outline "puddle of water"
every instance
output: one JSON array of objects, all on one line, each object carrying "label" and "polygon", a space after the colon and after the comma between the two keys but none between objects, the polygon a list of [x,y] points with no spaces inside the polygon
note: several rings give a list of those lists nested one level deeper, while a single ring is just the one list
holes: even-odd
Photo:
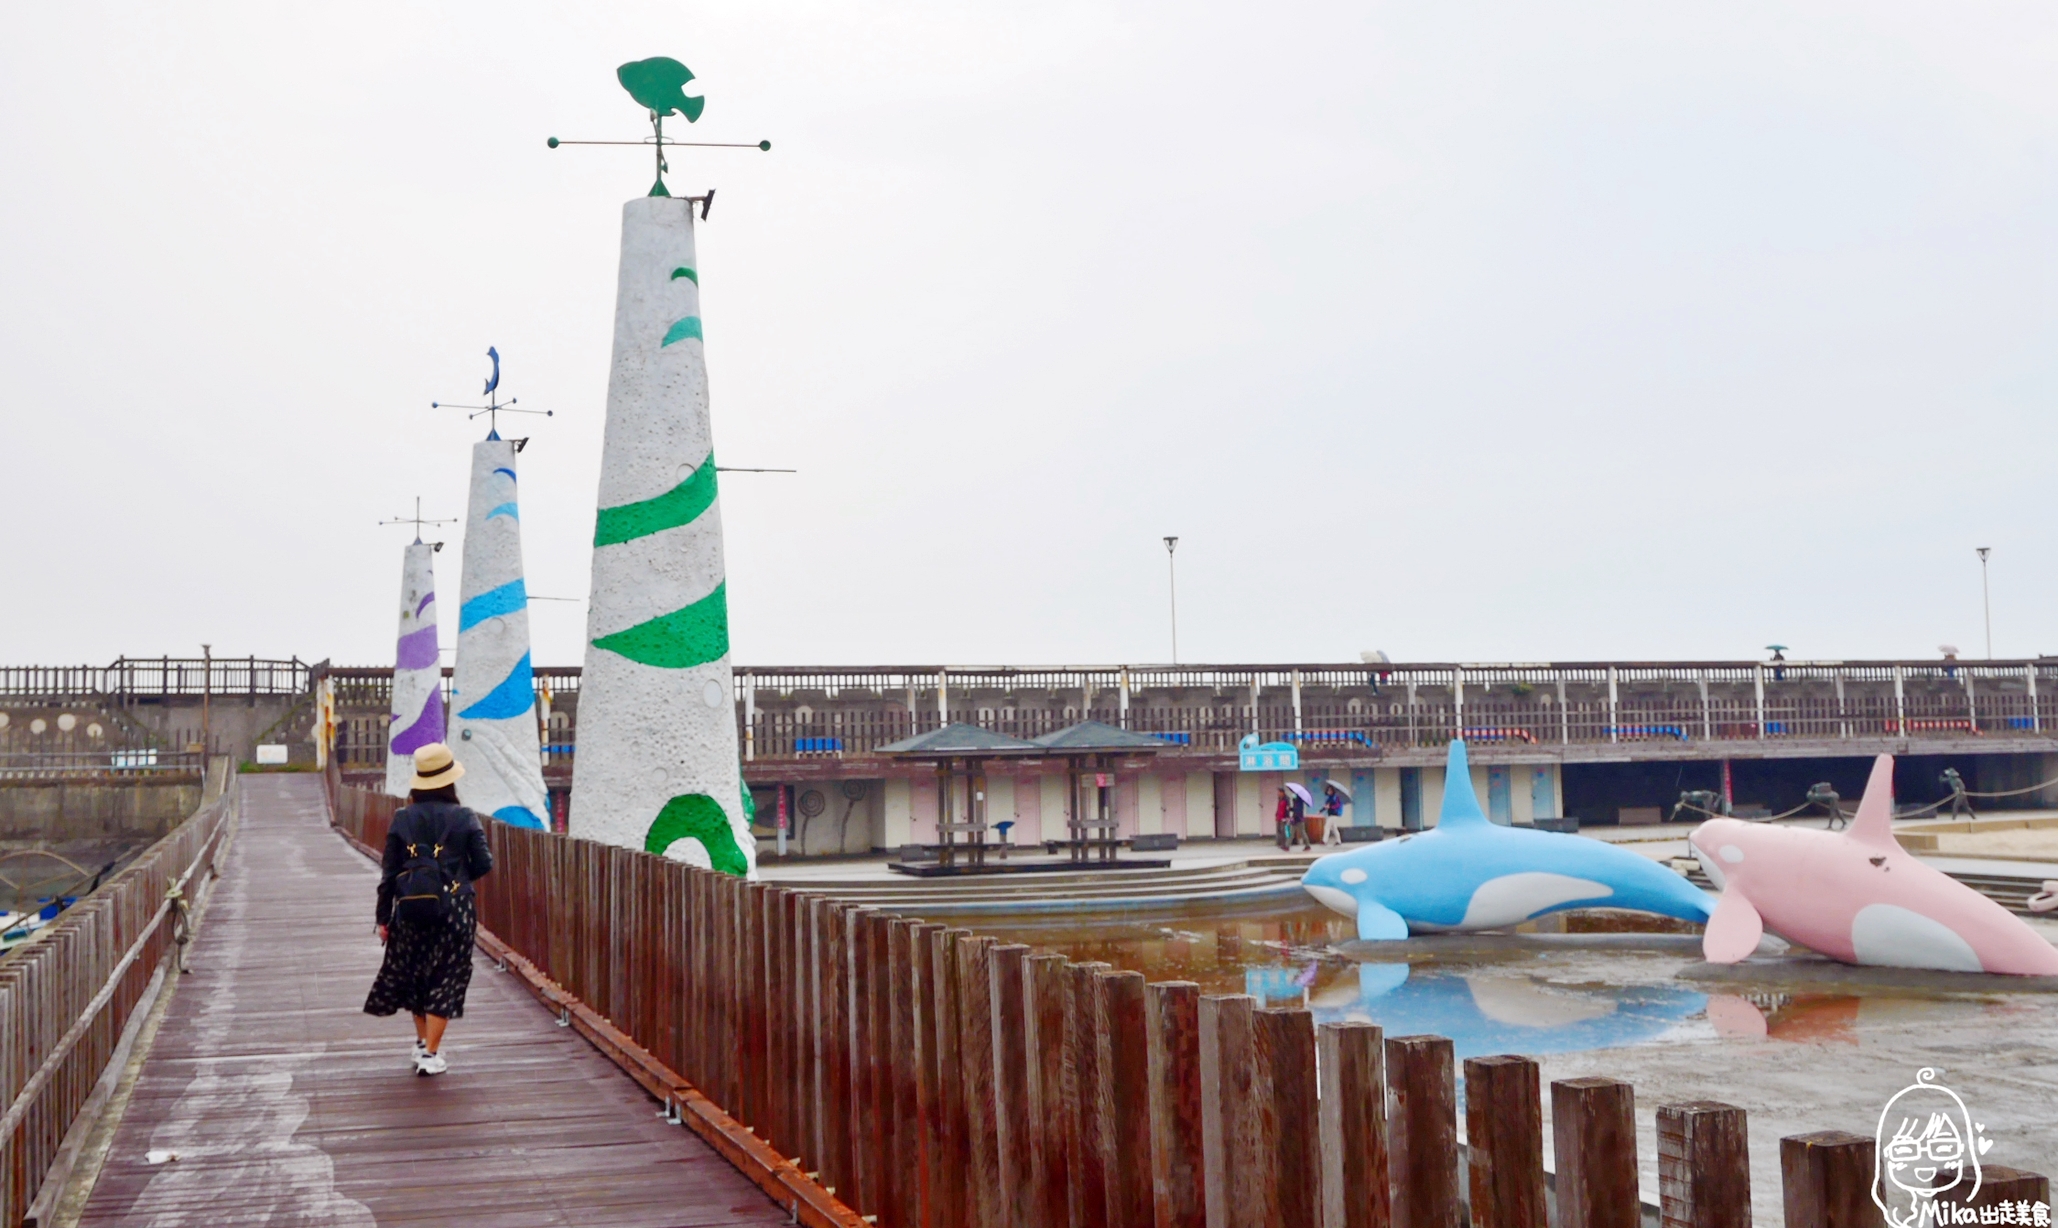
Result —
[{"label": "puddle of water", "polygon": [[1365,1019],[1395,1035],[1434,1033],[1452,1038],[1458,1058],[1513,1052],[1536,1056],[1642,1045],[1718,1040],[1853,1044],[1870,1028],[1991,1026],[2020,1003],[1911,993],[1740,993],[1697,987],[1677,975],[1699,961],[1691,939],[1659,939],[1649,947],[1564,944],[1541,949],[1499,940],[1451,944],[1448,953],[1410,951],[1407,961],[1359,963],[1328,948],[1355,936],[1348,921],[1313,903],[1261,912],[1181,911],[1144,916],[1133,913],[1000,917],[980,922],[978,931],[1078,960],[1098,960],[1160,980],[1197,981],[1205,993],[1247,993],[1273,1006],[1305,1005],[1319,1022]]}]

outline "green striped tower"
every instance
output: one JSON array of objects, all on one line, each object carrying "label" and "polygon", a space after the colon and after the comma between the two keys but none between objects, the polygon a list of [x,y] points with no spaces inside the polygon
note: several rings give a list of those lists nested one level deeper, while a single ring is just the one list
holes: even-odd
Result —
[{"label": "green striped tower", "polygon": [[709,416],[692,206],[685,200],[655,194],[625,203],[584,669],[579,693],[570,831],[578,836],[653,852],[742,876],[755,876],[755,854],[741,778],[730,660],[721,523]]}]

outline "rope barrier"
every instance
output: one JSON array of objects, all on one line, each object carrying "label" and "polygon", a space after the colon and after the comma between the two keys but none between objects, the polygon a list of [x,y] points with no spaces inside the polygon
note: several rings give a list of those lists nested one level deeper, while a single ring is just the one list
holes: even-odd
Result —
[{"label": "rope barrier", "polygon": [[2020,789],[1998,792],[1991,792],[1965,791],[1965,797],[1994,798],[2016,796],[2037,791],[2058,784],[2058,777],[2054,777],[2037,784]]},{"label": "rope barrier", "polygon": [[[1815,803],[1803,803],[1802,805],[1777,815],[1743,818],[1739,821],[1758,823],[1771,822],[1790,817],[1807,809]],[[1947,798],[1914,810],[1896,814],[1895,819],[1917,818],[1927,813],[1932,813],[1949,804],[1951,799]],[[1679,803],[1674,810],[1689,810],[1711,818],[1727,817],[1738,818],[1733,815],[1726,816],[1689,803]]]},{"label": "rope barrier", "polygon": [[1742,821],[1758,823],[1770,822],[1794,816],[1816,803],[1808,802],[1780,814],[1761,817],[1744,817],[1732,815],[1725,815],[1685,802],[1675,804],[1674,812],[1681,810],[1689,810],[1711,818],[1738,818]]},{"label": "rope barrier", "polygon": [[[2007,791],[1980,791],[1964,790],[1960,795],[1966,798],[1990,799],[2020,796],[2058,785],[2058,775],[2037,784]],[[1897,820],[1912,819],[1934,814],[1953,802],[1954,797],[1947,797],[1916,809],[1898,813],[1893,816]],[[1791,817],[1817,803],[1805,802],[1799,806],[1777,815],[1745,818],[1741,821],[1761,823],[1772,822]],[[1689,811],[1711,818],[1740,816],[1726,815],[1682,801],[1674,806],[1674,815],[1683,810]],[[1839,809],[1838,819],[1848,819]]]}]

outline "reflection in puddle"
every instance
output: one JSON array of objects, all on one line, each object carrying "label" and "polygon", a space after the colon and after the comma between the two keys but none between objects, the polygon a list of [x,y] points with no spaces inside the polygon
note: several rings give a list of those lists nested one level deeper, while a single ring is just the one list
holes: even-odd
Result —
[{"label": "reflection in puddle", "polygon": [[1799,994],[1772,993],[1768,994],[1715,994],[1710,997],[1706,1014],[1718,1035],[1726,1039],[1759,1039],[1856,1044],[1861,1013],[1876,1019],[1883,1014],[1898,1014],[1910,1004],[1905,1000],[1883,999],[1870,1003],[1856,995]]},{"label": "reflection in puddle", "polygon": [[1680,1023],[1700,1014],[1708,1002],[1705,994],[1658,985],[1564,986],[1518,973],[1417,967],[1401,964],[1362,964],[1355,969],[1356,986],[1334,986],[1307,1001],[1318,1022],[1362,1020],[1378,1024],[1390,1035],[1433,1033],[1452,1038],[1457,1058],[1515,1051],[1530,1054],[1570,1052],[1635,1044],[1659,1038]]},{"label": "reflection in puddle", "polygon": [[1677,979],[1681,970],[1700,965],[1693,943],[1670,939],[1638,946],[1485,938],[1411,946],[1404,961],[1358,963],[1328,949],[1353,937],[1348,922],[1312,904],[1264,913],[1189,909],[1163,914],[1025,915],[982,922],[979,931],[1080,960],[1098,960],[1160,980],[1197,981],[1205,993],[1246,993],[1272,1006],[1305,1005],[1319,1022],[1361,1020],[1378,1024],[1390,1035],[1433,1033],[1452,1038],[1458,1058],[1510,1052],[1538,1055],[1717,1037],[1742,1042],[1855,1043],[1866,1026],[1940,1022],[2007,1008],[1999,1004],[1903,993],[1875,994],[1705,992]]}]

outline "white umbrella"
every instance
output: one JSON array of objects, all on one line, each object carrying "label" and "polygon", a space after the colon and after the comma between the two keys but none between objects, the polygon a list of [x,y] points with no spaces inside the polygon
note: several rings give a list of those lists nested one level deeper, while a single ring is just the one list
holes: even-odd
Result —
[{"label": "white umbrella", "polygon": [[1353,795],[1349,788],[1340,781],[1332,779],[1326,779],[1323,783],[1323,787],[1336,790],[1346,801],[1354,801]]}]

